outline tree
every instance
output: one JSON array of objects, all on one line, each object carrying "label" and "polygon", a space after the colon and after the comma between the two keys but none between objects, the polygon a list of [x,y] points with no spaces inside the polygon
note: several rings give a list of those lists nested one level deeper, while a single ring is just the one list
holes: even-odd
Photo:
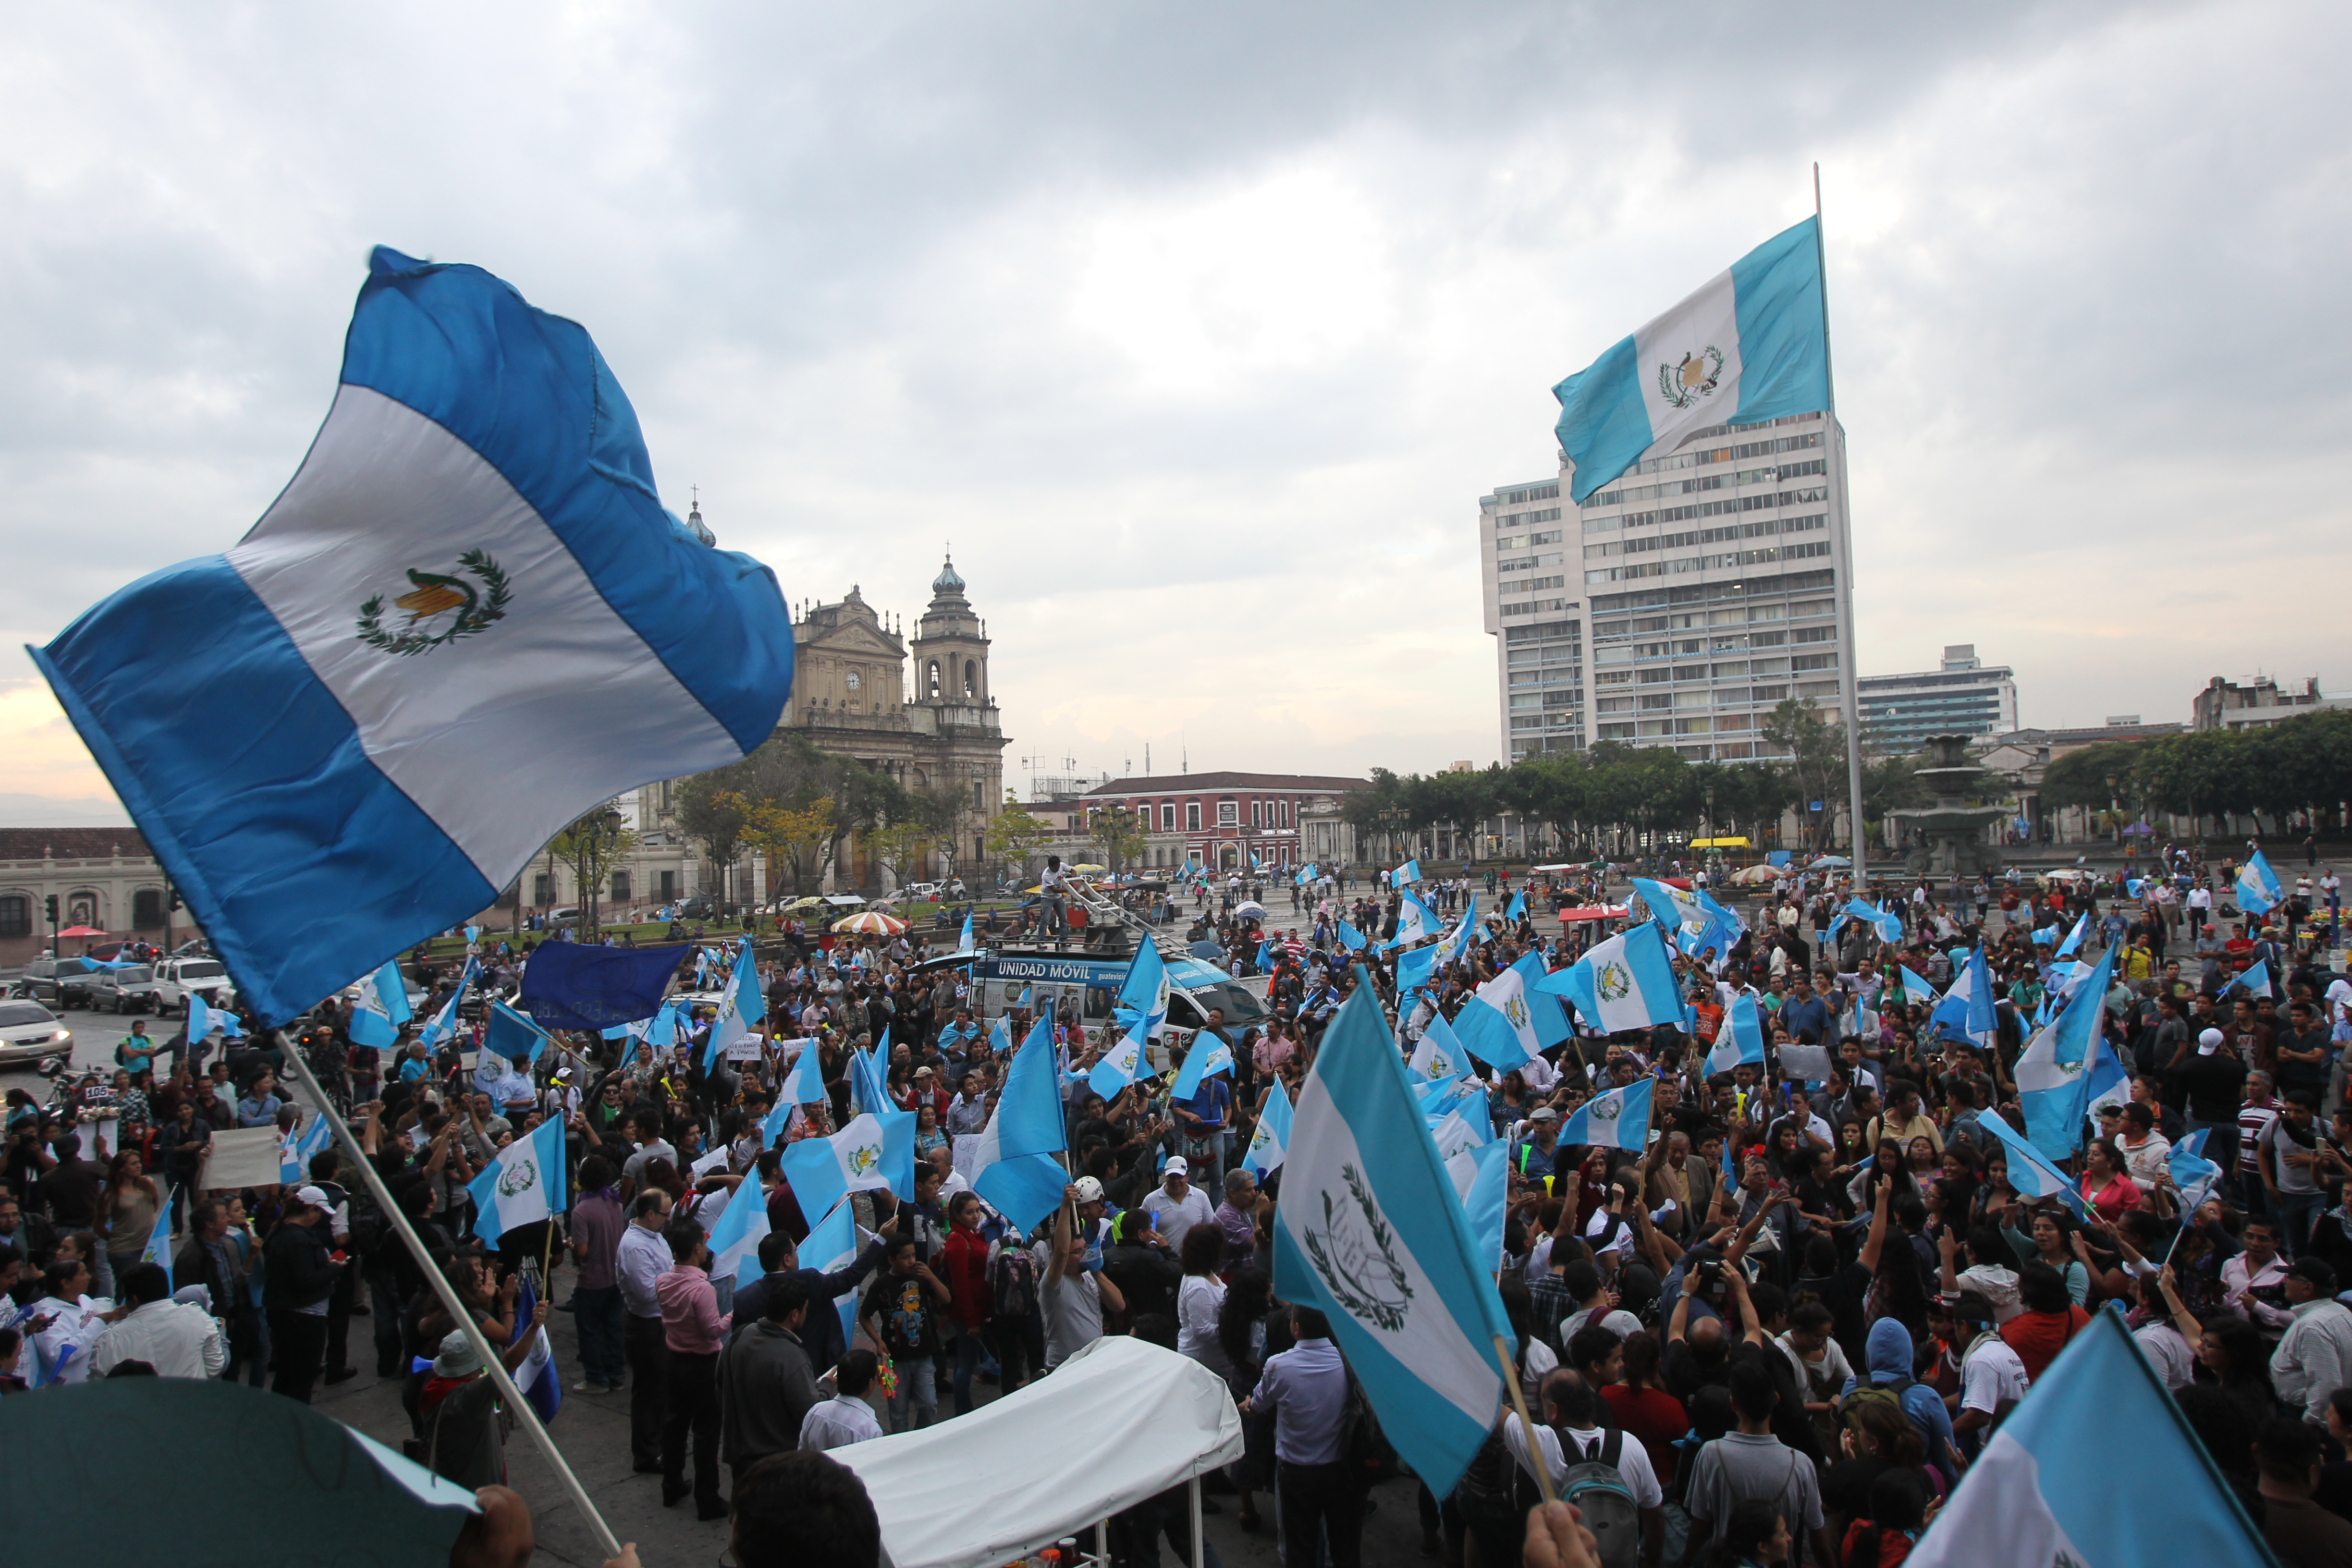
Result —
[{"label": "tree", "polygon": [[628,826],[616,807],[607,804],[580,816],[560,832],[549,846],[551,854],[572,869],[583,906],[583,924],[589,940],[594,941],[600,928],[600,902],[608,873],[636,847],[640,835]]},{"label": "tree", "polygon": [[790,866],[792,890],[797,896],[804,890],[804,872],[821,869],[833,837],[832,801],[823,795],[799,808],[769,801],[755,801],[731,792],[727,800],[743,816],[742,841],[768,858],[772,884],[779,863]]},{"label": "tree", "polygon": [[1053,831],[1044,821],[1026,811],[1012,791],[1007,790],[1003,809],[991,821],[986,835],[986,846],[990,855],[1016,867],[1024,862],[1029,850],[1050,840]]},{"label": "tree", "polygon": [[1102,847],[1107,870],[1116,874],[1141,857],[1146,847],[1150,822],[1124,805],[1115,805],[1089,812],[1089,827],[1096,843]]},{"label": "tree", "polygon": [[731,786],[736,781],[728,776],[742,763],[687,778],[679,785],[676,798],[676,812],[680,829],[701,848],[718,873],[717,895],[721,905],[729,901],[728,876],[740,851],[746,823],[747,795]]},{"label": "tree", "polygon": [[[1845,739],[1843,725],[1827,721],[1812,699],[1783,699],[1758,730],[1763,739],[1790,752],[1790,772],[1804,802],[1822,801],[1818,836],[1808,831],[1809,848],[1826,847],[1835,813],[1838,786],[1846,782]],[[1811,812],[1806,814],[1809,829],[1814,825]]]}]

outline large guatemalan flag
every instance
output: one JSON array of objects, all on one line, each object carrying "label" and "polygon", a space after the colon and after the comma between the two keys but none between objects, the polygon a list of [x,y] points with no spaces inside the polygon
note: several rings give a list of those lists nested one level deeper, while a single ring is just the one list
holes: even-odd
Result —
[{"label": "large guatemalan flag", "polygon": [[1562,406],[1556,428],[1560,447],[1575,466],[1571,495],[1578,503],[1628,471],[1652,446],[1708,425],[1749,425],[1832,407],[1817,218],[1809,218],[1759,246],[1690,297],[1611,348],[1588,367],[1553,388]]},{"label": "large guatemalan flag", "polygon": [[1368,985],[1360,985],[1335,1018],[1303,1084],[1291,1121],[1275,1226],[1275,1290],[1286,1300],[1311,1303],[1327,1313],[1339,1343],[1399,1452],[1433,1491],[1442,1496],[1454,1485],[1493,1426],[1504,1393],[1496,1340],[1511,1333],[1494,1281],[1491,1248],[1473,1229]]},{"label": "large guatemalan flag", "polygon": [[227,551],[155,572],[85,613],[34,659],[264,1022],[280,1023],[400,950],[485,908],[564,824],[625,789],[736,761],[769,734],[790,692],[793,643],[782,595],[767,567],[702,543],[662,509],[633,408],[583,328],[531,308],[511,287],[477,268],[426,264],[379,247],[354,310],[334,403],[299,471],[247,537]]}]

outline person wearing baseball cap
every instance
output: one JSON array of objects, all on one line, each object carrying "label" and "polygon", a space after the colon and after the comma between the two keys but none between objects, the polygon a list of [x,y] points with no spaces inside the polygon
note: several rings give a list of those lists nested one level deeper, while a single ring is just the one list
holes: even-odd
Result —
[{"label": "person wearing baseball cap", "polygon": [[344,1266],[331,1256],[325,1222],[333,1205],[328,1194],[317,1185],[304,1184],[292,1193],[282,1219],[265,1242],[264,1307],[273,1345],[276,1370],[271,1391],[308,1404],[324,1364],[327,1348],[329,1300]]},{"label": "person wearing baseball cap", "polygon": [[1190,1184],[1190,1163],[1181,1155],[1170,1156],[1162,1168],[1162,1184],[1139,1205],[1151,1212],[1155,1227],[1171,1249],[1181,1253],[1182,1236],[1194,1225],[1212,1221],[1214,1208],[1207,1195]]},{"label": "person wearing baseball cap", "polygon": [[2208,1026],[2198,1035],[2194,1054],[2182,1057],[2177,1068],[2178,1082],[2185,1099],[2188,1131],[2192,1134],[2200,1128],[2211,1130],[2204,1157],[2221,1165],[2225,1172],[2234,1170],[2241,1137],[2241,1111],[2248,1099],[2249,1067],[2234,1051],[2224,1049],[2225,1037],[2219,1027]]},{"label": "person wearing baseball cap", "polygon": [[2337,1284],[2334,1268],[2323,1259],[2306,1256],[2289,1267],[2284,1290],[2293,1319],[2270,1359],[2272,1380],[2282,1407],[2299,1414],[2305,1423],[2325,1431],[2332,1393],[2347,1382],[2352,1364],[2352,1310],[2336,1299]]}]

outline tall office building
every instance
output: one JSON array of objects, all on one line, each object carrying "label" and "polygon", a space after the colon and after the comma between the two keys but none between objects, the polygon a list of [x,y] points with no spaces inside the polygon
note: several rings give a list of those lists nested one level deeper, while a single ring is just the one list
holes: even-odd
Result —
[{"label": "tall office building", "polygon": [[2018,695],[2013,671],[2010,667],[1986,667],[1978,659],[1974,645],[1947,645],[1937,670],[1860,678],[1858,700],[1865,742],[1885,752],[1919,751],[1927,736],[1940,734],[1982,735],[2011,732],[2018,729]]},{"label": "tall office building", "polygon": [[1838,708],[1851,638],[1843,430],[1816,412],[1755,426],[1704,427],[1652,454],[1580,507],[1563,502],[1572,468],[1563,458],[1559,479],[1507,487],[1480,499],[1479,538],[1486,630],[1496,637],[1503,754],[1508,759],[1584,748],[1597,740],[1675,747],[1689,760],[1746,760],[1775,753],[1755,731],[1777,702],[1792,696]]}]

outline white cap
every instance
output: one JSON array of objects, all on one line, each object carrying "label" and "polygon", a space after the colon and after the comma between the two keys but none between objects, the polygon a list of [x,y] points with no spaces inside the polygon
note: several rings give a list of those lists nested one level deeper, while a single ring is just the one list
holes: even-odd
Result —
[{"label": "white cap", "polygon": [[331,1210],[333,1205],[327,1194],[320,1187],[314,1184],[305,1184],[297,1190],[295,1197],[299,1203],[322,1210]]},{"label": "white cap", "polygon": [[2224,1042],[2225,1036],[2220,1029],[2209,1027],[2201,1032],[2199,1037],[2199,1055],[2210,1057],[2214,1054]]},{"label": "white cap", "polygon": [[1170,1157],[1163,1167],[1163,1176],[1173,1174],[1189,1176],[1189,1163],[1185,1157],[1179,1155]]}]

